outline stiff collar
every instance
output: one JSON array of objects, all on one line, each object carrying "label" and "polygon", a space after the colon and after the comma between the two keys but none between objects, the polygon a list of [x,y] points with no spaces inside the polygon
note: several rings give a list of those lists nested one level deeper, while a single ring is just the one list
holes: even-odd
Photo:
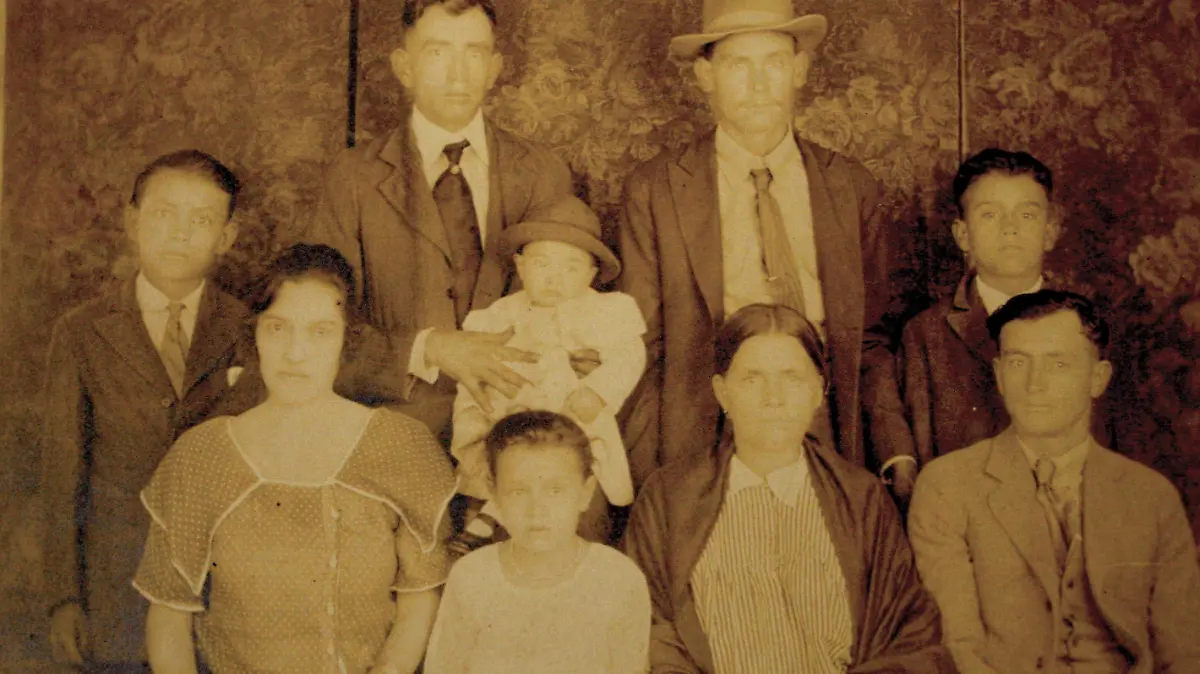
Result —
[{"label": "stiff collar", "polygon": [[799,501],[800,490],[808,479],[808,467],[803,457],[799,457],[792,463],[777,469],[767,475],[765,480],[750,469],[735,453],[731,460],[728,486],[726,498],[731,497],[741,490],[766,484],[773,494],[784,503],[794,507]]},{"label": "stiff collar", "polygon": [[[975,277],[976,288],[987,313],[991,315],[1013,297],[989,285],[977,275]],[[1043,277],[1039,277],[1035,283],[1029,288],[1019,294],[1026,294],[1035,292],[1041,289],[1044,285],[1044,281]]]},{"label": "stiff collar", "polygon": [[[135,296],[137,304],[141,312],[167,312],[171,300],[148,280],[143,273],[139,272],[135,282]],[[202,280],[196,289],[183,298],[180,302],[187,311],[194,312],[198,310],[200,298],[207,282]]]},{"label": "stiff collar", "polygon": [[744,176],[750,180],[750,170],[768,167],[777,175],[782,168],[792,165],[802,165],[803,161],[800,151],[793,134],[787,133],[778,145],[765,156],[754,155],[738,144],[736,140],[718,125],[716,133],[715,143],[718,160],[732,176]]},{"label": "stiff collar", "polygon": [[487,136],[482,111],[477,111],[476,115],[465,128],[457,132],[448,131],[429,120],[414,106],[412,110],[411,123],[423,164],[427,167],[433,165],[443,157],[443,151],[446,145],[467,140],[470,144],[465,153],[473,153],[486,166],[488,162]]},{"label": "stiff collar", "polygon": [[[1054,486],[1070,482],[1078,483],[1081,478],[1083,471],[1093,441],[1090,434],[1086,439],[1063,454],[1049,459],[1056,467],[1051,481]],[[1029,464],[1031,471],[1041,458],[1021,440],[1020,436],[1014,433],[1022,453]]]}]

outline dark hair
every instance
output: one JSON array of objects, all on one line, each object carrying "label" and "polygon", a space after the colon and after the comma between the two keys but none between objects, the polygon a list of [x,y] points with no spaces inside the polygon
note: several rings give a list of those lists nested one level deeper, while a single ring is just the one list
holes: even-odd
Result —
[{"label": "dark hair", "polygon": [[456,16],[466,12],[476,7],[481,9],[495,28],[497,24],[497,14],[494,0],[405,0],[402,11],[402,24],[405,32],[412,28],[429,8],[440,5],[452,16]]},{"label": "dark hair", "polygon": [[722,376],[727,373],[737,352],[744,342],[755,336],[776,333],[794,337],[799,341],[828,386],[829,379],[826,370],[825,346],[823,340],[810,322],[795,310],[782,305],[752,304],[741,308],[726,320],[715,337],[715,352],[714,373]]},{"label": "dark hair", "polygon": [[1053,195],[1053,181],[1052,172],[1040,161],[1026,152],[1013,152],[997,148],[987,148],[967,159],[960,166],[953,180],[953,194],[959,217],[965,216],[963,197],[972,184],[982,176],[992,173],[999,173],[1012,176],[1028,175],[1044,188],[1048,201]]},{"label": "dark hair", "polygon": [[544,410],[532,410],[514,413],[497,421],[486,438],[485,445],[488,466],[494,481],[500,454],[514,446],[552,445],[572,449],[579,458],[585,479],[590,476],[593,458],[588,437],[576,423],[564,415]]},{"label": "dark hair", "polygon": [[287,248],[277,256],[264,276],[259,289],[253,296],[250,304],[251,316],[251,334],[259,317],[272,305],[284,283],[311,279],[327,283],[338,290],[342,296],[341,305],[347,328],[342,355],[343,362],[349,361],[356,349],[360,330],[358,315],[355,304],[356,286],[353,269],[339,251],[326,245],[300,243]]},{"label": "dark hair", "polygon": [[1035,320],[1063,311],[1071,311],[1079,317],[1084,333],[1096,348],[1101,358],[1106,357],[1109,338],[1109,328],[1094,303],[1084,296],[1072,292],[1057,290],[1043,289],[1032,293],[1017,295],[1004,304],[987,319],[987,325],[992,338],[999,347],[1000,336],[1004,326],[1013,321],[1024,320]]},{"label": "dark hair", "polygon": [[227,218],[233,215],[240,184],[233,172],[214,157],[198,150],[190,149],[174,152],[158,157],[143,168],[135,179],[129,204],[135,207],[139,206],[147,184],[151,177],[162,170],[171,169],[185,172],[207,178],[229,196]]}]

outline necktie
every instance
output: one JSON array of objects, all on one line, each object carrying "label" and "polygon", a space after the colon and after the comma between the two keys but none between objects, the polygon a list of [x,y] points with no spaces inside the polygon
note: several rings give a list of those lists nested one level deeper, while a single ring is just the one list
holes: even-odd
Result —
[{"label": "necktie", "polygon": [[460,326],[470,308],[471,300],[482,257],[482,249],[478,224],[471,191],[460,166],[463,152],[470,145],[467,140],[444,146],[443,152],[450,164],[433,186],[433,196],[448,237],[454,268],[454,282],[450,293],[455,303],[456,314]]},{"label": "necktie", "polygon": [[182,397],[186,367],[186,359],[188,348],[188,341],[181,324],[182,303],[169,303],[168,308],[168,318],[159,349],[160,354],[170,380],[178,396]]},{"label": "necktie", "polygon": [[790,240],[785,229],[781,211],[777,201],[769,191],[772,175],[768,168],[751,169],[756,191],[760,241],[767,280],[775,303],[790,307],[805,316],[804,296],[800,283],[799,271]]},{"label": "necktie", "polygon": [[1065,566],[1070,538],[1065,531],[1063,519],[1058,513],[1060,505],[1052,487],[1052,481],[1056,468],[1055,464],[1051,461],[1046,459],[1038,459],[1035,464],[1034,469],[1038,492],[1038,500],[1042,504],[1054,548],[1057,561],[1061,570]]}]

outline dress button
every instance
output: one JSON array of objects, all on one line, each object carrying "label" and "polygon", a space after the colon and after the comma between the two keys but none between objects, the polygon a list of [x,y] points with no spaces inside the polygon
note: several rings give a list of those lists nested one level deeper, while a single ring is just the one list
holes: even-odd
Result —
[{"label": "dress button", "polygon": [[327,613],[329,616],[333,616],[335,612],[335,607],[332,601],[327,604]]},{"label": "dress button", "polygon": [[332,569],[337,567],[337,556],[335,555],[330,558],[329,563],[329,567]]},{"label": "dress button", "polygon": [[336,521],[340,519],[340,511],[336,509],[332,509],[331,515],[332,519]]}]

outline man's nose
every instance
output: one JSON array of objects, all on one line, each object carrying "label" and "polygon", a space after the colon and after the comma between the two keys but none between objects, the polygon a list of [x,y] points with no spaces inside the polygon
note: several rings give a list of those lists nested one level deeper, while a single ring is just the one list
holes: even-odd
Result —
[{"label": "man's nose", "polygon": [[1032,391],[1040,391],[1045,389],[1049,370],[1047,364],[1037,363],[1030,370],[1026,384],[1027,390]]},{"label": "man's nose", "polygon": [[451,57],[448,67],[447,78],[450,83],[459,83],[464,81],[466,77],[466,62],[465,57],[461,54],[456,54]]}]

